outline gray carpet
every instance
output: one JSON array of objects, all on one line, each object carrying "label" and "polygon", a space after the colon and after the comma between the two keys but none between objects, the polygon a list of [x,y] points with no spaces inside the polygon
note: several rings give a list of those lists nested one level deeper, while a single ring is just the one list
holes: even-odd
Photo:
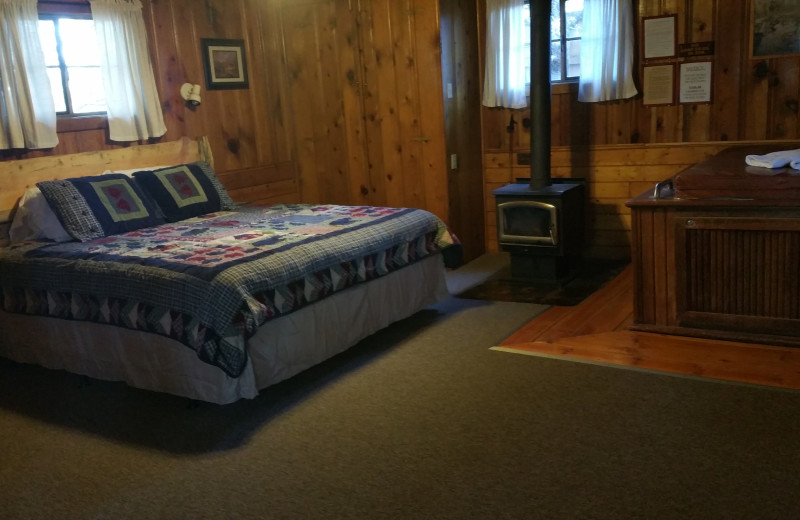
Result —
[{"label": "gray carpet", "polygon": [[293,519],[473,519],[796,518],[800,505],[797,480],[800,463],[800,393],[708,381],[497,352],[488,350],[543,308],[532,304],[452,299],[378,333],[341,356],[264,392],[259,398],[226,406],[210,405],[9,362],[0,363],[0,518],[39,518],[180,519],[226,518]]}]

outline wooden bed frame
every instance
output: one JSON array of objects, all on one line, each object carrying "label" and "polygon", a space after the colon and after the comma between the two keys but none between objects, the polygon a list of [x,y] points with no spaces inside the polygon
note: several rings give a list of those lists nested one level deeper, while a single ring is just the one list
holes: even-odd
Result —
[{"label": "wooden bed frame", "polygon": [[24,191],[42,181],[100,174],[112,168],[116,170],[177,164],[204,160],[213,165],[213,157],[207,138],[203,136],[195,140],[184,136],[179,140],[149,145],[133,146],[110,150],[0,162],[0,246],[7,245],[9,227],[17,204]]}]

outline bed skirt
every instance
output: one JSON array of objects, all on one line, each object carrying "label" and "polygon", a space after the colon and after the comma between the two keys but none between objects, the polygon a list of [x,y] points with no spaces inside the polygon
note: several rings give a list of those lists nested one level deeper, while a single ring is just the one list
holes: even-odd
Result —
[{"label": "bed skirt", "polygon": [[148,333],[102,324],[7,313],[0,309],[0,356],[22,363],[28,363],[111,381],[124,381],[131,386],[219,404],[230,403],[242,398],[255,398],[260,390],[284,380],[343,351],[369,335],[424,308],[448,297],[442,256],[437,254],[382,277],[352,287],[287,315],[265,323],[248,342],[248,362],[243,374],[237,378],[231,378],[218,368],[200,361],[194,351],[172,339]]}]

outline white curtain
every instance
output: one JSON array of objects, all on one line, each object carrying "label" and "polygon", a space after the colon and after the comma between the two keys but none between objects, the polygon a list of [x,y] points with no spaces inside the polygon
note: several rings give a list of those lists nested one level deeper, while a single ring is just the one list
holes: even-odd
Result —
[{"label": "white curtain", "polygon": [[0,149],[23,148],[52,148],[58,144],[56,129],[56,113],[38,32],[37,0],[0,0]]},{"label": "white curtain", "polygon": [[585,0],[583,14],[583,33],[581,39],[579,101],[595,102],[630,98],[638,93],[633,81],[634,35],[634,26],[632,0]]},{"label": "white curtain", "polygon": [[486,60],[483,99],[483,105],[490,107],[523,108],[527,106],[525,73],[526,55],[522,44],[525,30],[523,14],[524,4],[523,0],[487,0]]},{"label": "white curtain", "polygon": [[101,53],[101,68],[106,98],[110,140],[117,141],[135,141],[164,135],[166,130],[148,50],[146,33],[139,0],[91,0],[91,6],[98,43]]}]

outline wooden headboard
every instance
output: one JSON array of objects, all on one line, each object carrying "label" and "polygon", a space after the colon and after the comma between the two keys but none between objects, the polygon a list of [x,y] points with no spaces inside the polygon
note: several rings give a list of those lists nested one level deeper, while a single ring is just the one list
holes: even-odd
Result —
[{"label": "wooden headboard", "polygon": [[149,145],[141,145],[103,151],[33,158],[0,162],[0,246],[7,236],[8,227],[19,199],[26,190],[41,181],[102,174],[105,170],[117,170],[179,164],[201,160],[205,160],[213,165],[213,157],[206,137],[201,137],[195,140],[183,136],[180,140]]}]

